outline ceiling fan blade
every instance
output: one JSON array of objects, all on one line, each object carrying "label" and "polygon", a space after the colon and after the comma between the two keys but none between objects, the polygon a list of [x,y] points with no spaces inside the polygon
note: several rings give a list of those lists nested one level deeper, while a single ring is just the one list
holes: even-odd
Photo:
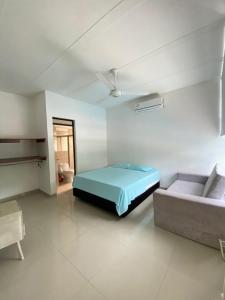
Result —
[{"label": "ceiling fan blade", "polygon": [[115,87],[109,79],[108,81],[108,78],[100,72],[97,72],[96,75],[98,79],[102,82],[111,90],[115,89]]},{"label": "ceiling fan blade", "polygon": [[121,95],[134,96],[145,96],[150,95],[150,93],[145,91],[130,91],[122,90],[121,93]]},{"label": "ceiling fan blade", "polygon": [[115,100],[118,101],[120,100],[124,97],[118,96],[120,97],[111,96],[113,95],[107,95],[109,96],[105,96],[97,101],[95,102],[97,103],[101,103],[107,101],[113,100],[114,102]]}]

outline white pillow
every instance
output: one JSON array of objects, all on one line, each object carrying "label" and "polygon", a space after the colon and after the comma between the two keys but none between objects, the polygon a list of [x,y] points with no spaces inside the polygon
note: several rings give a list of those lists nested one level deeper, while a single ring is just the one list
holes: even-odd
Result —
[{"label": "white pillow", "polygon": [[215,165],[206,183],[203,191],[203,195],[201,196],[206,197],[206,195],[207,195],[212,184],[217,174],[217,165]]}]

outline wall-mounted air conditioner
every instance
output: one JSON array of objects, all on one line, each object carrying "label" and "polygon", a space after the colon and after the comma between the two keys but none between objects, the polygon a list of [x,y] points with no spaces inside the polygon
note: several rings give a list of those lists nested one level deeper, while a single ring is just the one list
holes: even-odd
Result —
[{"label": "wall-mounted air conditioner", "polygon": [[164,99],[161,97],[157,97],[143,101],[140,102],[135,105],[134,109],[136,112],[140,112],[162,108],[164,107]]}]

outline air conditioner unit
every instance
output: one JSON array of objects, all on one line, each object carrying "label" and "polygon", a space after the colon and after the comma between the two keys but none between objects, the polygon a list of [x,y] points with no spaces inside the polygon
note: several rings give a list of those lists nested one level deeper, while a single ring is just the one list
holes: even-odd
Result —
[{"label": "air conditioner unit", "polygon": [[135,106],[134,109],[136,112],[141,112],[145,111],[152,110],[159,108],[163,108],[164,106],[164,99],[161,97],[158,97],[150,99],[137,103]]}]

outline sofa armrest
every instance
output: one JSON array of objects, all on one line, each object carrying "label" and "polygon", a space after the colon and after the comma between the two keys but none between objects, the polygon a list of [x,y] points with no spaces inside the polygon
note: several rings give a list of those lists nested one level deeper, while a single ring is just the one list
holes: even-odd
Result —
[{"label": "sofa armrest", "polygon": [[208,175],[187,173],[178,172],[180,173],[177,173],[177,179],[180,180],[194,182],[202,184],[206,184],[207,178],[208,180]]},{"label": "sofa armrest", "polygon": [[160,227],[170,231],[207,245],[215,248],[219,248],[219,239],[225,240],[225,201],[185,194],[167,191],[166,190],[158,189],[153,195],[154,216],[155,224]]},{"label": "sofa armrest", "polygon": [[188,194],[173,192],[159,188],[159,189],[156,190],[153,195],[153,200],[155,200],[157,198],[163,199],[167,199],[167,201],[174,201],[176,200],[181,201],[192,202],[197,203],[201,205],[214,206],[220,208],[224,208],[224,213],[225,211],[225,201],[216,199],[209,198]]}]

